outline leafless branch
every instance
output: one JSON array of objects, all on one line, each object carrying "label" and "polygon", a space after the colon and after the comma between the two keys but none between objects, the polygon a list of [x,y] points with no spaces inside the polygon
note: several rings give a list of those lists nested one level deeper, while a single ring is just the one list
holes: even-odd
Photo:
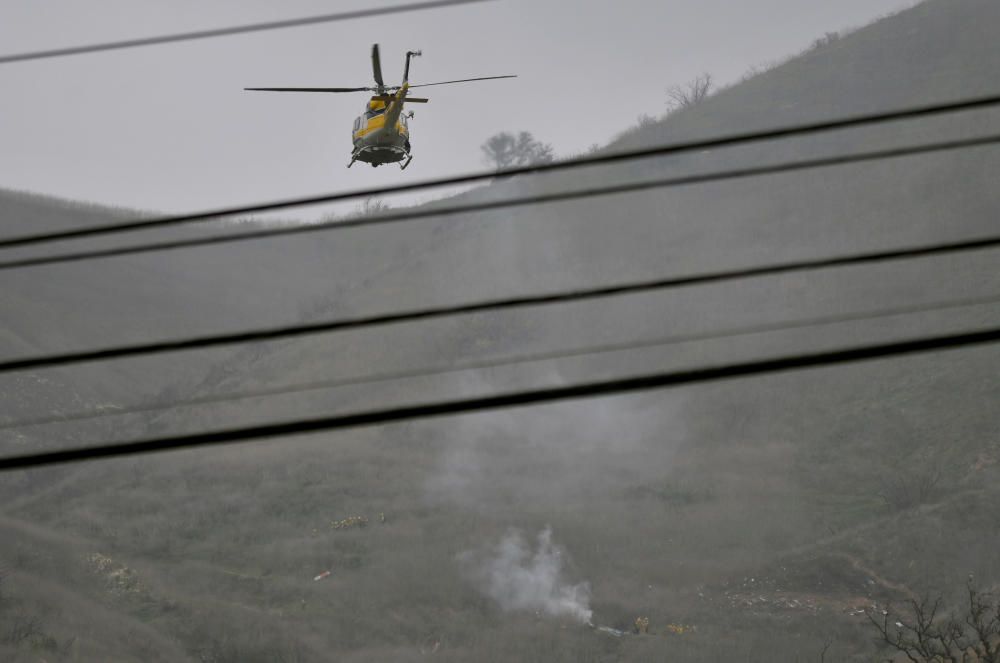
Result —
[{"label": "leafless branch", "polygon": [[667,89],[668,103],[668,110],[672,112],[689,108],[699,104],[711,94],[713,82],[711,74],[705,73],[683,85],[674,85]]},{"label": "leafless branch", "polygon": [[879,634],[881,640],[913,663],[1000,663],[1000,603],[993,596],[977,589],[971,578],[967,584],[968,599],[967,612],[963,620],[948,616],[941,597],[910,600],[908,615],[897,614],[890,605],[881,610],[881,614],[876,610],[867,612],[867,618]]}]

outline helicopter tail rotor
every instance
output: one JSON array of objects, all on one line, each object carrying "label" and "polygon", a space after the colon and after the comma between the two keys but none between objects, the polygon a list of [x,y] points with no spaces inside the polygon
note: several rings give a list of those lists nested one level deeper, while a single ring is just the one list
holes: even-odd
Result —
[{"label": "helicopter tail rotor", "polygon": [[408,79],[409,75],[411,58],[414,57],[419,57],[422,55],[422,51],[408,51],[406,54],[406,62],[404,71],[403,82],[404,84],[408,83]]}]

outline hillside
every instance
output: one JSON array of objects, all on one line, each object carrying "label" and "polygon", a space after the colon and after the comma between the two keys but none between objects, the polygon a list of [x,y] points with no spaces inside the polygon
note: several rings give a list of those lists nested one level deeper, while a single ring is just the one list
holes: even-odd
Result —
[{"label": "hillside", "polygon": [[[13,660],[372,661],[778,661],[823,660],[869,662],[879,651],[863,610],[939,592],[953,603],[970,573],[986,588],[1000,588],[1000,444],[998,411],[1000,350],[992,347],[547,407],[0,476],[0,654]],[[3,356],[385,310],[976,236],[996,230],[1000,149],[946,154],[340,233],[13,274],[0,293]],[[477,316],[77,371],[10,377],[0,382],[5,417],[214,394],[419,368],[456,366],[471,360],[987,297],[1000,293],[995,252],[716,285],[556,308]],[[994,36],[1000,5],[983,0],[933,0],[815,48],[719,93],[697,106],[627,131],[608,150],[994,92],[1000,59]],[[0,445],[8,449],[205,428],[601,377],[961,329],[1000,321],[997,305],[969,305],[935,313],[913,313],[488,370],[463,372],[19,431],[0,429]],[[1000,129],[1000,113],[980,112],[952,118],[694,155],[566,176],[499,181],[452,201],[774,161]],[[59,228],[116,212],[3,192],[0,219]],[[636,617],[649,617],[650,634],[620,637],[579,624],[585,607],[596,625],[630,631]]]}]

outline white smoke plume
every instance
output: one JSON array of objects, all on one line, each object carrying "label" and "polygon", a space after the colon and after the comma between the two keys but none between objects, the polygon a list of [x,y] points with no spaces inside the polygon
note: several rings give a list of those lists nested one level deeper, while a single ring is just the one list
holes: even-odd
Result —
[{"label": "white smoke plume", "polygon": [[592,612],[589,607],[590,587],[585,581],[574,586],[563,580],[563,569],[566,555],[563,549],[552,542],[552,532],[548,526],[537,535],[537,548],[532,550],[522,532],[511,529],[493,549],[479,553],[465,553],[461,557],[471,575],[482,591],[507,611],[533,611],[553,617],[569,617],[584,623],[591,622]]}]

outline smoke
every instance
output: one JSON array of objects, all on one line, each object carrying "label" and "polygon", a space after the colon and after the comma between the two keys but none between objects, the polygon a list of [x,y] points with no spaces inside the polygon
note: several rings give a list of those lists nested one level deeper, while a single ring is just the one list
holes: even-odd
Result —
[{"label": "smoke", "polygon": [[549,526],[537,535],[537,548],[533,551],[521,531],[511,529],[494,548],[480,553],[464,553],[460,557],[473,579],[484,593],[499,604],[504,611],[532,611],[552,617],[569,617],[584,623],[590,623],[592,612],[589,607],[590,587],[586,581],[573,586],[563,580],[563,569],[566,557],[564,550],[552,542],[552,532]]},{"label": "smoke", "polygon": [[[424,480],[424,497],[434,506],[444,503],[509,521],[512,509],[519,516],[545,517],[569,502],[585,508],[599,508],[628,487],[661,479],[685,434],[682,415],[683,397],[671,394],[646,401],[641,398],[615,398],[559,405],[516,412],[492,412],[448,422],[448,428],[430,423],[439,455]],[[486,394],[529,386],[570,384],[572,380],[551,369],[524,370],[510,383],[504,376],[464,375],[454,384],[464,394]]]}]

